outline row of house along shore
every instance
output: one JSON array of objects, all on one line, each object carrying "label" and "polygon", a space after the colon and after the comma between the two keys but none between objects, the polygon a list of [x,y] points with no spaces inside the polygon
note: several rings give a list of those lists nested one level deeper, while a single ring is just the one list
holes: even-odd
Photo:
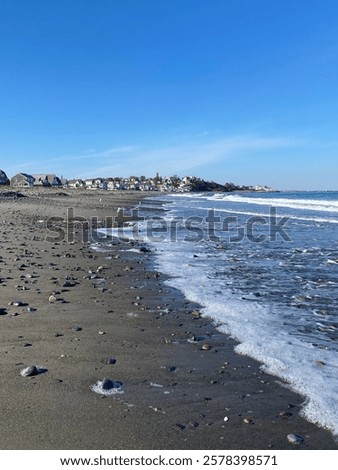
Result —
[{"label": "row of house along shore", "polygon": [[87,190],[128,190],[151,191],[179,192],[202,191],[272,191],[271,188],[264,186],[238,186],[231,183],[226,183],[223,185],[213,182],[209,182],[193,176],[186,176],[182,178],[176,176],[166,177],[162,177],[157,173],[156,177],[149,178],[142,176],[131,176],[127,178],[121,177],[98,178],[88,179],[65,179],[54,174],[36,174],[18,173],[9,179],[4,171],[0,170],[0,186],[9,186],[16,189],[43,187],[50,188],[80,189]]}]

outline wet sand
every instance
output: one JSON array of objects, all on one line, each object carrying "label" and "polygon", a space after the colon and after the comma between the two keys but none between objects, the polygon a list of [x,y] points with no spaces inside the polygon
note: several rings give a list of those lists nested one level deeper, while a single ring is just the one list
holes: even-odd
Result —
[{"label": "wet sand", "polygon": [[[280,380],[261,371],[260,364],[233,351],[235,342],[215,329],[210,320],[199,315],[199,306],[186,301],[180,293],[165,284],[166,278],[152,269],[153,253],[125,250],[136,247],[122,242],[112,245],[109,253],[95,252],[81,238],[81,223],[77,228],[73,243],[66,240],[46,241],[46,236],[54,237],[58,234],[47,229],[47,221],[51,216],[61,218],[53,224],[61,227],[68,208],[73,208],[75,216],[86,218],[97,217],[100,225],[104,225],[105,217],[115,215],[118,207],[134,207],[145,194],[122,192],[101,192],[58,190],[23,191],[27,197],[0,197],[0,290],[1,418],[0,449],[295,449],[338,449],[330,433],[304,420],[300,415],[303,398],[293,393]],[[122,383],[123,393],[106,396],[93,392],[90,387],[105,377]],[[25,378],[19,373],[30,364],[42,369],[40,374]],[[301,435],[305,440],[296,447],[288,442],[287,434]],[[195,343],[187,341],[194,336],[198,339]]]}]

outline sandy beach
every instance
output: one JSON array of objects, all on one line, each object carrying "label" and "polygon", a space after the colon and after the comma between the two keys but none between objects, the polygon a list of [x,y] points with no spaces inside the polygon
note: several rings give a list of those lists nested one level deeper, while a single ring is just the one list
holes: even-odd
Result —
[{"label": "sandy beach", "polygon": [[[57,232],[51,230],[50,217],[56,218],[55,227],[64,227],[63,222],[70,207],[75,216],[88,220],[96,216],[98,226],[104,226],[106,218],[116,215],[119,207],[135,207],[147,193],[35,189],[21,192],[22,198],[5,190],[0,196],[1,219],[0,284],[1,418],[0,449],[304,449],[338,449],[331,433],[303,419],[300,415],[303,398],[292,391],[278,379],[261,371],[260,364],[247,357],[234,353],[234,340],[218,332],[209,320],[199,315],[199,306],[187,301],[180,293],[165,284],[165,276],[154,271],[152,265],[153,254],[122,242],[113,242],[109,252],[96,252],[82,238],[81,223],[76,226],[74,240],[58,239]],[[94,392],[91,387],[107,377],[119,384],[118,392],[107,396]],[[294,446],[286,439],[289,434],[302,435],[303,443]],[[33,364],[37,368],[32,376],[22,376],[21,372]],[[196,341],[187,341],[195,335]]]}]

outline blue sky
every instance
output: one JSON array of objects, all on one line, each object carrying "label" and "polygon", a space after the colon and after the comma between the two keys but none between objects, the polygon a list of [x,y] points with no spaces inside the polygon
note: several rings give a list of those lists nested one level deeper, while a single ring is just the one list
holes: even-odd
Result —
[{"label": "blue sky", "polygon": [[266,184],[279,189],[338,189],[338,2],[333,0],[54,0],[2,0],[0,7],[0,166],[10,177],[18,172],[39,173],[50,172],[70,178],[79,177],[146,175],[163,174],[194,175],[220,182],[232,181],[238,184]]}]

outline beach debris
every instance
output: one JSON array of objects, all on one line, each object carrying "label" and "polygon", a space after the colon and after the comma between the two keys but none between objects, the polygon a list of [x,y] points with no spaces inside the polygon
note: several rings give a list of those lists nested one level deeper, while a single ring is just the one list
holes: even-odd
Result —
[{"label": "beach debris", "polygon": [[97,333],[100,335],[105,335],[105,331],[101,331],[101,330]]},{"label": "beach debris", "polygon": [[150,383],[150,387],[157,388],[163,388],[163,385],[157,383],[151,382]]},{"label": "beach debris", "polygon": [[205,344],[202,345],[201,350],[208,351],[212,348],[210,345],[205,343]]},{"label": "beach debris", "polygon": [[225,422],[229,421],[229,417],[225,416],[224,418],[224,422]]},{"label": "beach debris", "polygon": [[56,302],[57,298],[56,297],[54,294],[52,294],[48,297],[50,298],[48,299],[50,303],[52,303]]},{"label": "beach debris", "polygon": [[124,393],[123,388],[123,383],[119,381],[115,381],[109,378],[105,378],[101,381],[98,381],[93,385],[90,386],[90,389],[94,392],[101,395],[105,395],[107,396],[111,395]]},{"label": "beach debris", "polygon": [[302,436],[294,434],[288,434],[287,437],[288,442],[289,442],[294,445],[299,445],[303,443],[304,439]]},{"label": "beach debris", "polygon": [[42,373],[47,372],[47,369],[33,365],[31,365],[21,370],[20,375],[24,377],[29,377],[38,375]]},{"label": "beach debris", "polygon": [[0,315],[6,315],[8,313],[6,309],[4,308],[0,308]]}]

